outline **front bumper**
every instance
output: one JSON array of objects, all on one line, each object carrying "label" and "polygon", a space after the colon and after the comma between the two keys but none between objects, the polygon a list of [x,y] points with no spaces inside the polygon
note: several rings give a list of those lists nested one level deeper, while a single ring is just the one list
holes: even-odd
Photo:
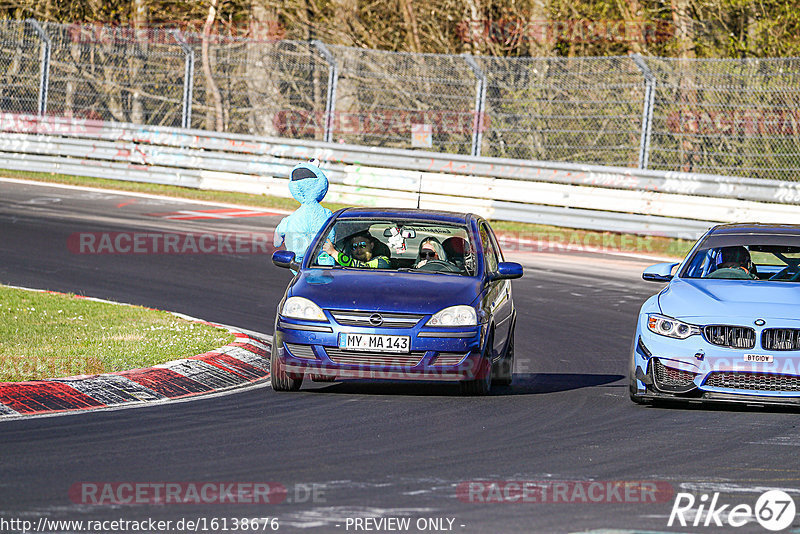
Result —
[{"label": "front bumper", "polygon": [[[273,339],[274,357],[280,358],[287,372],[295,374],[306,374],[341,378],[403,380],[458,381],[479,379],[486,369],[483,357],[484,329],[483,325],[455,328],[426,328],[417,324],[412,328],[371,328],[339,325],[333,321],[325,324],[291,320],[280,317],[277,322]],[[345,332],[368,335],[372,334],[410,336],[411,347],[409,353],[374,352],[345,350],[338,347],[338,335]]]},{"label": "front bumper", "polygon": [[[669,399],[696,402],[740,403],[764,405],[800,405],[800,351],[772,351],[761,349],[758,343],[751,349],[737,349],[717,346],[710,343],[701,335],[695,335],[683,340],[673,339],[650,332],[641,319],[632,345],[630,372],[630,395],[639,400]],[[754,359],[771,359],[771,362],[746,360]]]}]

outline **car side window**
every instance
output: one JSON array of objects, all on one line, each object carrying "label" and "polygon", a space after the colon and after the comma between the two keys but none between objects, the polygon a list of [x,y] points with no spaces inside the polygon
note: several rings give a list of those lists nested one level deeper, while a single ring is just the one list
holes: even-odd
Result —
[{"label": "car side window", "polygon": [[491,236],[491,232],[486,223],[481,223],[479,230],[484,254],[484,258],[485,268],[487,272],[494,272],[497,270],[498,262],[498,258],[495,244]]}]

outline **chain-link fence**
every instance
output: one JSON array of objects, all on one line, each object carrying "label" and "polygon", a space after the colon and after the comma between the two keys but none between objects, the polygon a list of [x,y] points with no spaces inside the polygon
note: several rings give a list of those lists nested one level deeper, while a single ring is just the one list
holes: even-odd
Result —
[{"label": "chain-link fence", "polygon": [[302,41],[255,39],[184,33],[177,30],[41,23],[30,21],[0,21],[0,110],[11,113],[45,114],[387,147],[416,148],[448,153],[684,171],[796,181],[800,178],[800,59],[718,60],[685,60],[632,56],[593,58],[508,58],[396,53]]}]

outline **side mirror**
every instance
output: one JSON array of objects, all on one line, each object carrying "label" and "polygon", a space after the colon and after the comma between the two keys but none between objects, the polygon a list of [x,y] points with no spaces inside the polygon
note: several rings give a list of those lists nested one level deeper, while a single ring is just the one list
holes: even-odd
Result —
[{"label": "side mirror", "polygon": [[497,267],[497,271],[490,276],[491,280],[510,279],[515,279],[523,276],[523,268],[519,263],[513,262],[500,262]]},{"label": "side mirror", "polygon": [[659,264],[653,265],[645,269],[642,275],[642,278],[647,281],[660,282],[669,282],[673,277],[672,271],[679,263],[661,263]]},{"label": "side mirror", "polygon": [[273,253],[272,258],[273,263],[278,267],[294,269],[299,269],[299,264],[295,260],[295,253],[291,251],[285,250],[278,250]]}]

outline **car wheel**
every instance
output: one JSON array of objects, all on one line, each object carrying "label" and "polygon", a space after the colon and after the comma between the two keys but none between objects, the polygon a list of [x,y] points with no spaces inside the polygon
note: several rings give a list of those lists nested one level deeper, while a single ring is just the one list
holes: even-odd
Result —
[{"label": "car wheel", "polygon": [[270,376],[272,389],[276,391],[296,391],[300,389],[303,379],[302,375],[298,376],[286,372],[283,363],[276,353],[274,345],[271,350],[270,363]]},{"label": "car wheel", "polygon": [[493,336],[487,341],[485,352],[479,363],[481,367],[476,374],[477,378],[459,382],[462,395],[481,396],[488,394],[491,388],[492,382],[492,372]]},{"label": "car wheel", "polygon": [[497,368],[493,372],[493,385],[504,386],[510,386],[512,382],[513,378],[514,352],[514,330],[511,330],[505,356],[497,363]]},{"label": "car wheel", "polygon": [[637,384],[635,359],[633,355],[635,350],[636,337],[633,338],[631,350],[631,357],[629,367],[629,396],[631,401],[639,405],[651,404],[650,400],[644,398],[638,394],[638,388]]},{"label": "car wheel", "polygon": [[637,393],[637,388],[636,384],[637,380],[635,376],[631,374],[630,378],[629,395],[631,401],[635,403],[640,405],[644,405],[651,404],[651,401],[638,394]]},{"label": "car wheel", "polygon": [[637,393],[638,390],[637,385],[637,379],[633,370],[629,371],[629,396],[631,401],[638,404],[642,405],[651,404],[650,400],[645,398]]}]

